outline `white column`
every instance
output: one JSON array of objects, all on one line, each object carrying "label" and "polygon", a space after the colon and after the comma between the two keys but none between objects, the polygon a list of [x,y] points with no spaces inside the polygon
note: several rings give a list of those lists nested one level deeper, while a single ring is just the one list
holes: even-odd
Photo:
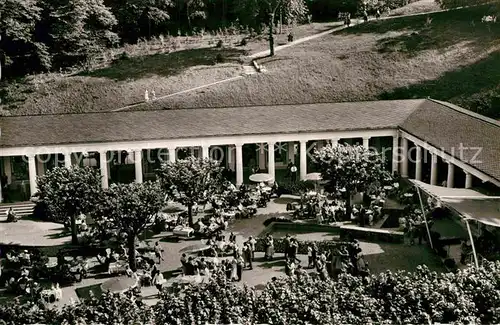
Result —
[{"label": "white column", "polygon": [[209,146],[202,146],[202,157],[203,159],[207,159],[211,158],[209,156]]},{"label": "white column", "polygon": [[12,174],[11,157],[9,156],[5,157],[3,157],[4,167],[4,172],[8,179],[8,184],[11,184],[12,182]]},{"label": "white column", "polygon": [[397,172],[398,172],[399,154],[399,137],[394,135],[393,140],[392,159],[392,170],[393,174]]},{"label": "white column", "polygon": [[419,181],[423,180],[422,179],[422,147],[418,146],[416,146],[416,162],[415,179]]},{"label": "white column", "polygon": [[437,181],[438,163],[438,157],[435,153],[431,153],[431,175],[430,184],[433,185],[437,185]]},{"label": "white column", "polygon": [[37,188],[36,179],[37,175],[36,168],[35,155],[29,155],[28,158],[29,175],[30,191],[31,195],[33,195],[37,192]]},{"label": "white column", "polygon": [[235,159],[236,161],[235,154],[235,147],[232,146],[228,146],[227,149],[227,154],[228,160],[227,158],[228,168],[229,168],[233,171],[235,171],[236,167],[236,164]]},{"label": "white column", "polygon": [[275,143],[273,142],[268,142],[268,173],[273,176],[273,180],[275,176]]},{"label": "white column", "polygon": [[332,146],[338,145],[339,141],[340,140],[336,138],[332,138],[334,139],[331,139],[331,142]]},{"label": "white column", "polygon": [[287,155],[288,153],[287,165],[291,160],[294,164],[295,162],[295,143],[293,142],[288,142],[288,150]]},{"label": "white column", "polygon": [[449,188],[453,188],[454,186],[454,165],[450,162],[448,162],[448,166],[447,183],[447,187]]},{"label": "white column", "polygon": [[169,162],[174,163],[176,160],[176,147],[170,147],[168,148]]},{"label": "white column", "polygon": [[305,180],[305,179],[307,172],[307,141],[300,141],[300,180]]},{"label": "white column", "polygon": [[258,149],[259,149],[258,156],[259,169],[263,170],[266,169],[266,156],[265,143],[261,143],[257,145]]},{"label": "white column", "polygon": [[236,152],[236,185],[240,185],[243,184],[243,159],[242,146],[241,144],[237,144],[236,146],[235,144]]},{"label": "white column", "polygon": [[468,189],[472,188],[472,183],[473,179],[472,174],[468,173],[470,172],[465,172],[466,179],[465,180],[465,188]]},{"label": "white column", "polygon": [[404,177],[408,177],[408,141],[407,139],[403,137],[402,140],[402,165],[401,176]]},{"label": "white column", "polygon": [[107,155],[107,151],[100,151],[99,154],[100,164],[101,178],[102,176],[101,181],[102,187],[103,189],[108,188],[108,168]]},{"label": "white column", "polygon": [[135,181],[138,183],[142,183],[143,181],[143,174],[142,155],[142,150],[136,150],[135,152],[134,150],[134,154],[135,174]]},{"label": "white column", "polygon": [[35,157],[36,163],[37,175],[39,176],[43,176],[45,172],[45,163],[44,163],[41,155],[36,155]]},{"label": "white column", "polygon": [[363,137],[363,146],[365,149],[369,149],[369,143],[370,137]]},{"label": "white column", "polygon": [[68,152],[64,154],[64,163],[65,167],[69,168],[70,166],[71,168],[72,164],[71,152]]}]

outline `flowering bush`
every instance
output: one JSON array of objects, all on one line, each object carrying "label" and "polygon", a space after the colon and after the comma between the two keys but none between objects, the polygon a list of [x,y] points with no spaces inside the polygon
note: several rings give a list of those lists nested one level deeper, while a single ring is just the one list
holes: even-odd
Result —
[{"label": "flowering bush", "polygon": [[0,324],[31,324],[35,323],[54,324],[182,324],[226,323],[255,324],[263,323],[279,325],[292,324],[422,324],[426,323],[491,324],[500,323],[500,262],[488,262],[478,269],[470,267],[455,273],[438,274],[421,265],[415,272],[390,271],[364,278],[342,273],[337,281],[323,280],[311,275],[273,279],[259,292],[254,288],[238,286],[228,282],[223,275],[215,277],[211,282],[198,285],[190,284],[175,291],[164,292],[159,302],[151,308],[125,295],[105,294],[101,297],[66,307],[62,310],[46,309],[30,302],[23,304],[17,302],[0,306]]},{"label": "flowering bush", "polygon": [[[347,246],[354,245],[350,242],[328,241],[298,241],[299,246],[297,252],[299,254],[307,254],[307,248],[310,244],[312,246],[315,242],[320,252],[328,252],[334,249],[340,248],[342,246]],[[274,241],[274,251],[277,253],[285,253],[285,243],[284,239],[280,238],[279,239],[275,238]],[[263,252],[265,251],[265,238],[257,238],[257,241],[255,249],[256,251]]]}]

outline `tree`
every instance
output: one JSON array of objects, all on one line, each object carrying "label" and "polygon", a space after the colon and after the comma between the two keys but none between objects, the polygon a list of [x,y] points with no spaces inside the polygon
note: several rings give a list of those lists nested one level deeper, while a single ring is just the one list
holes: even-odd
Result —
[{"label": "tree", "polygon": [[37,0],[0,0],[0,64],[4,64],[4,77],[22,75],[28,72],[37,71],[50,68],[51,62],[47,46],[37,37],[36,29],[42,18],[41,14],[42,10]]},{"label": "tree", "polygon": [[57,59],[60,66],[70,66],[85,60],[94,55],[100,53],[105,49],[117,44],[120,39],[112,30],[117,23],[115,16],[111,13],[110,8],[105,6],[103,0],[44,0],[45,8],[45,23],[49,32],[48,43],[52,52]]},{"label": "tree", "polygon": [[118,230],[118,234],[126,233],[130,269],[136,271],[136,259],[135,248],[136,238],[154,222],[164,203],[164,196],[158,182],[143,182],[145,183],[114,184],[104,191],[97,205],[98,214],[96,218],[104,218],[106,222],[99,224],[108,226]]},{"label": "tree", "polygon": [[[131,42],[135,42],[139,37],[144,36],[151,37],[151,30],[165,25],[170,19],[170,15],[169,10],[174,6],[172,0],[118,0],[114,2],[113,11],[118,19],[120,31],[120,36],[125,40]],[[147,27],[147,31],[143,30],[146,25]]]},{"label": "tree", "polygon": [[70,218],[72,237],[72,243],[77,245],[78,241],[75,219],[79,214],[85,214],[93,212],[95,205],[99,198],[101,190],[101,177],[95,169],[88,167],[80,168],[82,167],[73,166],[69,168],[63,167],[56,167],[48,171],[42,176],[37,178],[37,186],[38,190],[36,196],[39,202],[45,205],[52,219],[59,221],[65,221]]},{"label": "tree", "polygon": [[440,6],[440,7],[444,9],[448,9],[467,6],[475,6],[489,3],[493,2],[490,0],[435,0]]},{"label": "tree", "polygon": [[222,169],[217,161],[206,159],[201,159],[190,156],[185,159],[164,163],[158,171],[157,169],[157,175],[163,188],[175,201],[185,205],[188,209],[188,215],[189,225],[193,227],[193,223],[192,207],[200,201],[208,199],[219,188],[223,185]]},{"label": "tree", "polygon": [[387,175],[384,169],[384,161],[381,155],[375,151],[369,150],[362,146],[358,146],[342,145],[341,144],[334,146],[327,146],[313,153],[314,162],[321,172],[323,180],[327,182],[325,188],[329,193],[344,193],[346,201],[346,212],[347,216],[351,216],[352,208],[350,202],[351,196],[360,192],[364,192],[369,189],[375,184],[381,184]]},{"label": "tree", "polygon": [[279,8],[284,11],[286,20],[297,20],[302,19],[307,16],[308,10],[304,0],[266,0],[269,20],[268,21],[269,33],[269,37],[270,55],[274,57],[274,32],[273,30],[276,12]]}]

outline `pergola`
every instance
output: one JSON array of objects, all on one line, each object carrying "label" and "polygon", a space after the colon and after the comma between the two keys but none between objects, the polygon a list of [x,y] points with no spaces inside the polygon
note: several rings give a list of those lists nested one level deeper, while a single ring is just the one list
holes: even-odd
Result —
[{"label": "pergola", "polygon": [[488,196],[471,189],[455,188],[450,188],[432,185],[427,184],[423,182],[415,180],[410,180],[415,186],[440,202],[444,206],[450,209],[463,218],[466,223],[473,251],[476,266],[478,266],[478,261],[473,238],[469,223],[472,220],[490,226],[500,228],[500,197],[496,196]]}]

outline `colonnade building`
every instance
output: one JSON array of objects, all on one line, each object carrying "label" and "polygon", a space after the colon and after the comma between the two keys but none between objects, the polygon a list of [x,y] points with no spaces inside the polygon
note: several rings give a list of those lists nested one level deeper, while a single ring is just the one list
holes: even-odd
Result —
[{"label": "colonnade building", "polygon": [[300,179],[312,171],[310,154],[312,149],[333,143],[359,144],[383,152],[388,168],[404,177],[420,180],[430,184],[450,187],[479,188],[496,191],[500,186],[500,123],[448,103],[431,99],[377,101],[194,109],[88,113],[0,117],[0,171],[7,186],[11,202],[27,200],[36,192],[36,176],[55,166],[82,165],[96,166],[101,171],[103,188],[114,182],[139,182],[154,177],[154,171],[164,159],[172,161],[192,154],[201,157],[218,159],[235,174],[234,180],[237,185],[246,182],[252,166],[269,173],[277,178],[291,160],[298,166]]}]

